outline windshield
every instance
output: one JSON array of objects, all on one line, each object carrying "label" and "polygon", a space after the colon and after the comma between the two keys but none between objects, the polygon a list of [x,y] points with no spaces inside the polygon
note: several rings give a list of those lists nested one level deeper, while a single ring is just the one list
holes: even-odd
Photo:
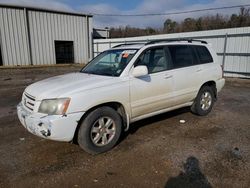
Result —
[{"label": "windshield", "polygon": [[95,74],[99,75],[112,76],[120,76],[120,75],[127,65],[134,55],[136,54],[137,50],[131,49],[120,49],[116,50],[109,50],[104,52],[100,54],[89,63],[86,67],[81,70],[82,73]]}]

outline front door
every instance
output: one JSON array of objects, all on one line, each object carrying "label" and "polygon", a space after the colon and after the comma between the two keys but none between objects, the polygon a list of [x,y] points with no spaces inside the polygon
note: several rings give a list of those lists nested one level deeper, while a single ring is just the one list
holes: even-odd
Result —
[{"label": "front door", "polygon": [[164,47],[151,48],[147,50],[142,53],[134,65],[134,66],[143,65],[147,66],[149,73],[148,75],[137,78],[131,76],[130,83],[130,95],[132,114],[132,118],[134,118],[154,112],[165,108],[172,104],[169,99],[172,97],[173,75],[168,73],[169,63],[169,59]]}]

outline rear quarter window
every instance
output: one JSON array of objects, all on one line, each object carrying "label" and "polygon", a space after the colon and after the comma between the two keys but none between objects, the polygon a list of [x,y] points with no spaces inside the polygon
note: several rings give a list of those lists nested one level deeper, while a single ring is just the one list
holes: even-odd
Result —
[{"label": "rear quarter window", "polygon": [[213,61],[213,59],[208,49],[206,48],[208,47],[202,46],[193,46],[198,56],[200,63],[203,64],[208,63],[212,63]]}]

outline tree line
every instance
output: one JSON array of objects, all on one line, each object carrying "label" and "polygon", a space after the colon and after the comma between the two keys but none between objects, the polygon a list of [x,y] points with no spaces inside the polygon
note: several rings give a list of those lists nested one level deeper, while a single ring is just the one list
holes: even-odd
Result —
[{"label": "tree line", "polygon": [[242,27],[250,26],[250,8],[246,9],[248,8],[241,7],[238,14],[233,14],[230,16],[225,16],[221,14],[212,15],[199,17],[200,18],[185,18],[183,21],[179,22],[175,21],[171,19],[167,19],[164,23],[162,28],[158,28],[158,29],[150,27],[145,28],[145,29],[133,27],[128,26],[124,27],[121,26],[117,28],[114,27],[110,28],[110,38],[131,37],[150,35],[161,34],[173,33],[186,32],[198,31],[209,30],[229,28]]}]

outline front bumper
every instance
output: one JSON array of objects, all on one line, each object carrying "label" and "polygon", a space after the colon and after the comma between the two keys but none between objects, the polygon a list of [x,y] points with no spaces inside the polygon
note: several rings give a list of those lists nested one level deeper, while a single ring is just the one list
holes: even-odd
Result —
[{"label": "front bumper", "polygon": [[21,103],[17,105],[17,111],[18,117],[22,125],[31,133],[40,137],[52,140],[63,141],[70,141],[73,139],[77,125],[82,116],[83,116],[84,112],[81,112],[64,115],[65,116],[59,115],[46,115],[38,113],[31,113],[25,109]]}]

